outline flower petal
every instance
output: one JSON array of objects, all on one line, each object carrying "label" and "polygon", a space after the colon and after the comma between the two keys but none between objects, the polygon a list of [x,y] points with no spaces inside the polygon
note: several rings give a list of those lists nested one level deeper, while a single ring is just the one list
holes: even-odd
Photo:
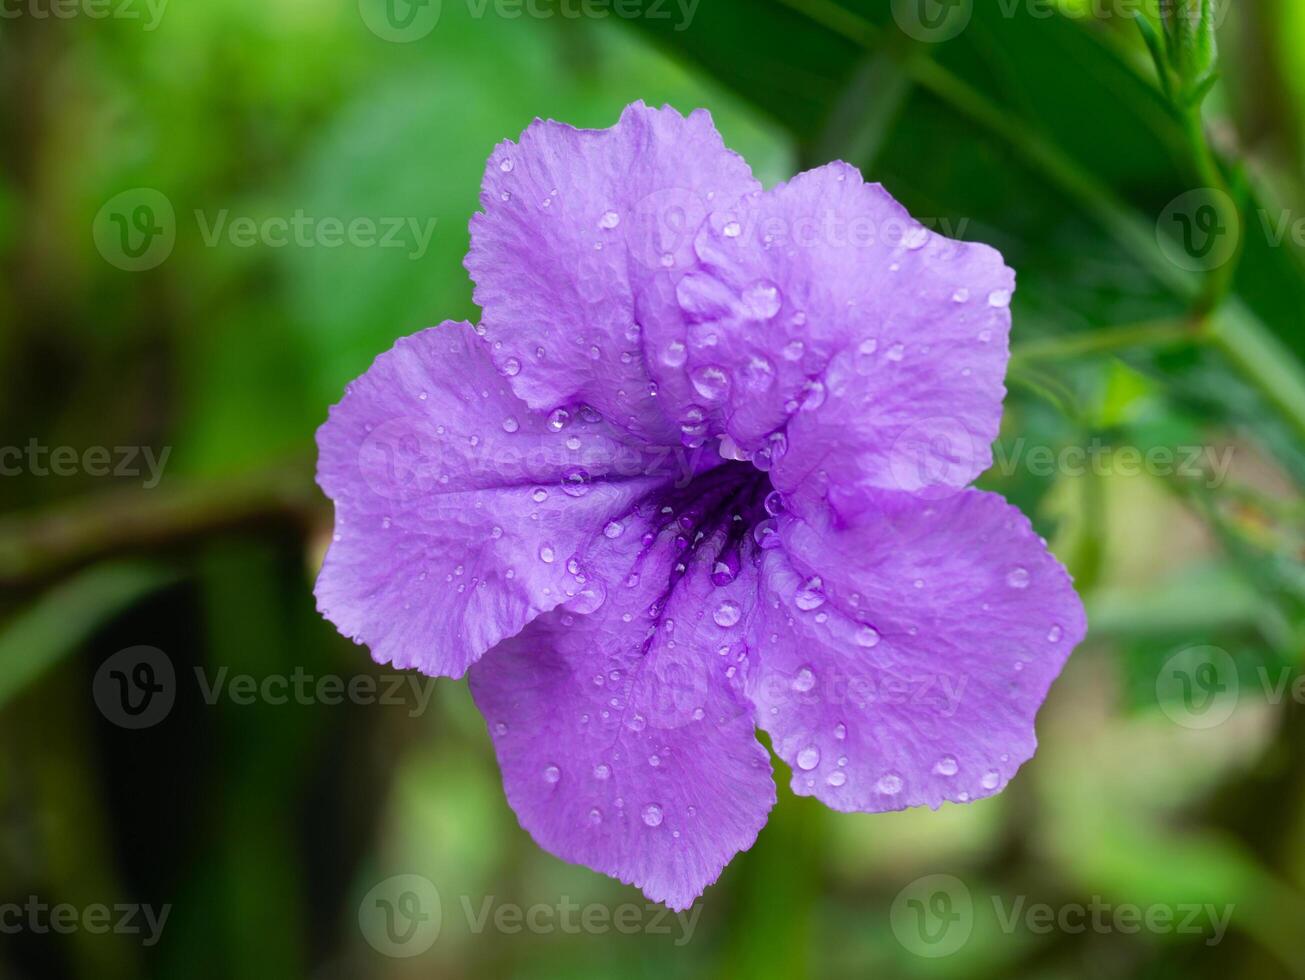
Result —
[{"label": "flower petal", "polygon": [[985,245],[952,241],[924,228],[878,184],[865,184],[856,168],[838,162],[801,174],[789,182],[710,215],[695,244],[701,265],[676,284],[678,309],[644,319],[650,338],[681,330],[686,352],[677,368],[652,359],[656,380],[667,393],[680,390],[709,415],[712,434],[724,432],[765,467],[774,454],[772,481],[784,493],[801,486],[815,495],[831,483],[903,490],[965,486],[989,466],[1000,419],[1014,277],[997,252]]},{"label": "flower petal", "polygon": [[318,483],[335,504],[335,534],[316,586],[319,608],[345,635],[370,646],[374,659],[438,676],[459,676],[485,651],[541,613],[569,601],[584,602],[587,585],[568,567],[573,556],[610,521],[655,487],[674,478],[669,462],[623,444],[594,413],[546,417],[522,404],[493,365],[483,340],[466,324],[446,324],[400,340],[351,385],[319,431]]},{"label": "flower petal", "polygon": [[711,207],[731,203],[757,186],[744,159],[725,149],[708,113],[699,109],[686,118],[668,107],[656,111],[639,102],[628,107],[615,127],[604,130],[579,130],[557,122],[536,120],[516,142],[503,142],[491,155],[482,185],[482,212],[472,216],[470,249],[465,264],[476,284],[475,296],[499,366],[513,365],[512,387],[532,407],[543,410],[583,400],[615,423],[662,442],[677,435],[661,409],[644,361],[635,310],[637,293],[656,280],[667,280],[694,262],[693,239]]},{"label": "flower petal", "polygon": [[[648,897],[678,910],[688,907],[736,853],[751,846],[776,798],[768,755],[756,739],[749,705],[735,688],[736,665],[746,656],[744,637],[756,602],[756,572],[750,558],[733,583],[713,585],[708,548],[686,553],[674,522],[656,533],[648,512],[612,538],[605,537],[583,559],[603,579],[623,582],[607,590],[605,603],[583,616],[560,609],[539,618],[517,636],[499,645],[470,670],[471,689],[492,733],[509,801],[525,829],[548,851],[640,887]],[[683,574],[675,566],[688,559]]]},{"label": "flower petal", "polygon": [[759,724],[772,734],[775,751],[793,767],[792,789],[839,810],[880,811],[974,799],[998,792],[1035,750],[1034,717],[1056,675],[1087,629],[1084,612],[1068,576],[1019,512],[995,495],[969,490],[927,505],[904,493],[880,493],[854,526],[835,526],[827,513],[780,518],[781,547],[767,550],[762,574],[764,595],[756,625],[760,668],[748,680]]}]

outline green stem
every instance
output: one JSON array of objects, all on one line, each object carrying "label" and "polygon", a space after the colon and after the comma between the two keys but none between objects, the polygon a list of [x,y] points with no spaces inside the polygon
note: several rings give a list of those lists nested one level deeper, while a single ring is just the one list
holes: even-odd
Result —
[{"label": "green stem", "polygon": [[[1178,297],[1192,304],[1197,320],[1212,312],[1223,302],[1223,309],[1211,325],[1212,338],[1246,379],[1286,416],[1292,427],[1305,434],[1305,373],[1262,321],[1236,299],[1226,300],[1236,271],[1238,254],[1203,282],[1168,261],[1157,246],[1153,223],[1143,220],[1105,184],[1078,165],[1074,159],[1021,120],[1009,118],[1001,106],[933,60],[926,58],[907,58],[904,67],[911,79],[972,121],[999,136],[1039,172],[1072,197]],[[785,4],[855,43],[870,48],[879,36],[876,26],[826,0],[780,0]],[[1194,164],[1208,186],[1226,191],[1228,184],[1197,118],[1186,112],[1187,133],[1195,154]]]},{"label": "green stem", "polygon": [[1083,355],[1115,352],[1135,348],[1155,348],[1204,342],[1208,337],[1200,322],[1163,320],[1125,325],[1024,343],[1015,346],[1012,352],[1012,365],[1048,360],[1060,360]]}]

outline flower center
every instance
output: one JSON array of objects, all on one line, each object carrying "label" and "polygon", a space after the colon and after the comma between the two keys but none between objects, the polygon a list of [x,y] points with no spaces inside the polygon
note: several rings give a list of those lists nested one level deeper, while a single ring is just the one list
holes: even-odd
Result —
[{"label": "flower center", "polygon": [[[683,575],[691,559],[705,558],[711,561],[713,582],[725,586],[739,574],[746,537],[751,536],[762,548],[773,533],[773,516],[781,511],[782,505],[766,474],[749,463],[727,460],[719,466],[692,478],[686,485],[669,487],[652,496],[651,503],[655,508],[662,532],[673,531],[680,558],[672,570],[673,580]],[[710,550],[712,554],[702,554],[704,549]]]}]

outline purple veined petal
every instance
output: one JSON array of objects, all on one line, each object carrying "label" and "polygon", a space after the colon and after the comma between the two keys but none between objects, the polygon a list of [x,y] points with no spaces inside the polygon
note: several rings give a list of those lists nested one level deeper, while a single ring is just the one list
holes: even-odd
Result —
[{"label": "purple veined petal", "polygon": [[570,402],[586,402],[616,424],[652,441],[678,443],[678,431],[661,407],[656,386],[645,365],[647,354],[635,303],[642,290],[659,290],[695,262],[693,240],[711,208],[729,205],[757,186],[744,159],[725,148],[706,110],[685,117],[669,107],[657,110],[638,102],[628,107],[614,128],[584,131],[556,122],[536,120],[517,141],[500,144],[490,157],[481,190],[482,211],[471,220],[471,246],[465,264],[476,284],[475,296],[498,364],[514,363],[513,388],[532,407],[545,411]]},{"label": "purple veined petal", "polygon": [[[551,853],[638,886],[650,898],[678,910],[690,906],[736,853],[751,846],[777,797],[768,755],[756,738],[750,707],[740,690],[749,668],[746,638],[756,605],[757,575],[745,529],[706,525],[701,540],[680,509],[666,516],[654,506],[598,540],[581,561],[601,580],[611,582],[602,604],[581,616],[562,608],[545,615],[486,655],[470,672],[472,692],[492,734],[509,802],[526,830]],[[736,577],[712,576],[720,555],[738,547],[746,553]]]},{"label": "purple veined petal", "polygon": [[[676,282],[675,304],[648,305],[644,331],[651,337],[679,334],[683,346],[674,364],[651,359],[657,384],[704,409],[708,435],[726,434],[747,458],[761,458],[781,492],[802,488],[818,498],[825,487],[857,485],[942,496],[969,483],[988,466],[1001,415],[1014,275],[997,252],[985,245],[952,241],[921,226],[881,185],[864,183],[857,169],[837,162],[802,174],[785,184],[745,199],[735,211],[710,214],[695,243],[699,264]],[[783,438],[778,454],[770,442]]]},{"label": "purple veined petal", "polygon": [[776,752],[793,768],[792,789],[842,811],[883,811],[977,799],[997,793],[1036,749],[1034,718],[1053,680],[1086,631],[1085,614],[1069,578],[1022,515],[996,495],[970,489],[937,502],[922,502],[908,494],[881,492],[853,526],[816,512],[779,518],[780,547],[766,552],[757,624],[759,670],[748,679],[759,725],[771,733]]},{"label": "purple veined petal", "polygon": [[578,412],[566,419],[531,411],[511,390],[472,327],[448,323],[400,340],[353,383],[318,432],[318,483],[335,504],[335,532],[315,589],[320,611],[346,635],[369,646],[375,660],[437,676],[459,676],[485,651],[544,612],[564,603],[584,604],[596,584],[573,573],[570,559],[654,487],[676,480],[673,461],[624,444],[600,418]]}]

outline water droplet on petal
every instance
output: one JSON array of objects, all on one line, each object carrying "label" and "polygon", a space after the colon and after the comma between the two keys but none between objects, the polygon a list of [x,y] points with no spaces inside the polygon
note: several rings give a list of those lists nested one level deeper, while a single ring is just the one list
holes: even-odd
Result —
[{"label": "water droplet on petal", "polygon": [[888,773],[881,777],[877,784],[878,791],[886,795],[895,795],[900,792],[903,786],[903,782],[900,776],[894,773]]},{"label": "water droplet on petal", "polygon": [[994,770],[990,770],[981,778],[981,784],[984,789],[991,790],[996,789],[1000,782],[1000,774]]},{"label": "water droplet on petal", "polygon": [[839,787],[845,784],[847,776],[844,772],[837,770],[827,776],[827,783],[834,787]]},{"label": "water droplet on petal", "polygon": [[510,357],[504,363],[503,368],[503,372],[506,376],[511,377],[516,376],[521,371],[521,365],[519,360],[514,357]]},{"label": "water droplet on petal", "polygon": [[792,682],[792,687],[795,691],[802,692],[808,692],[816,685],[816,677],[814,671],[809,667],[802,667],[795,676]]},{"label": "water droplet on petal", "polygon": [[555,558],[555,553],[552,547],[546,544],[539,549],[539,556],[542,561],[546,563],[552,563]]},{"label": "water droplet on petal", "polygon": [[1050,630],[1047,635],[1048,642],[1053,643],[1059,643],[1063,636],[1063,630],[1059,625],[1055,625]]},{"label": "water droplet on petal", "polygon": [[620,216],[615,210],[608,210],[604,212],[599,221],[599,227],[608,230],[612,229],[618,226],[620,222]]},{"label": "water droplet on petal", "polygon": [[878,644],[880,640],[880,634],[874,627],[866,625],[861,627],[857,630],[855,638],[858,645],[865,648],[872,648]]},{"label": "water droplet on petal", "polygon": [[555,784],[560,780],[561,772],[559,768],[555,765],[550,765],[545,769],[543,774],[545,781],[551,784]]},{"label": "water droplet on petal", "polygon": [[1012,588],[1022,590],[1027,588],[1030,583],[1031,578],[1028,570],[1022,567],[1016,567],[1008,573],[1006,580],[1008,585]]},{"label": "water droplet on petal", "polygon": [[758,547],[767,550],[777,547],[781,544],[776,521],[770,517],[756,525],[753,530],[753,538]]},{"label": "water droplet on petal", "polygon": [[719,605],[713,614],[713,618],[717,625],[726,628],[736,625],[741,618],[742,610],[739,604],[730,600],[726,600]]},{"label": "water droplet on petal", "polygon": [[996,290],[989,294],[988,299],[989,306],[995,308],[1003,308],[1011,306],[1012,294],[1010,290]]},{"label": "water droplet on petal", "polygon": [[512,417],[509,417],[503,420],[502,426],[504,430],[509,433],[514,433],[519,429],[519,424],[516,419]]},{"label": "water droplet on petal", "polygon": [[804,611],[812,611],[824,604],[826,598],[822,590],[823,582],[819,576],[813,576],[805,582],[795,595],[794,601],[798,608]]},{"label": "water droplet on petal", "polygon": [[593,825],[599,825],[602,821],[602,815],[600,809],[594,808],[589,811],[589,822]]},{"label": "water droplet on petal", "polygon": [[502,172],[509,173],[513,171],[514,167],[514,161],[510,158],[504,158],[500,163],[499,167]]},{"label": "water droplet on petal", "polygon": [[725,397],[730,387],[729,377],[723,369],[714,365],[708,365],[696,369],[691,373],[691,378],[695,391],[704,399],[708,401],[718,401]]},{"label": "water droplet on petal", "polygon": [[568,423],[570,419],[570,413],[565,409],[561,408],[557,408],[549,414],[547,421],[547,426],[551,431],[556,432],[562,431]]},{"label": "water droplet on petal", "polygon": [[677,341],[671,341],[664,349],[662,355],[663,363],[669,367],[675,368],[683,366],[687,358],[687,352],[684,343]]},{"label": "water droplet on petal", "polygon": [[779,311],[782,305],[782,297],[778,287],[772,282],[764,280],[755,283],[746,289],[741,297],[744,313],[748,318],[759,321],[772,319]]},{"label": "water droplet on petal", "polygon": [[605,780],[610,777],[611,771],[609,767],[605,764],[600,763],[594,767],[593,774],[596,779]]},{"label": "water droplet on petal", "polygon": [[562,474],[561,485],[564,493],[572,497],[582,497],[590,491],[590,475],[587,470],[580,467],[570,467]]},{"label": "water droplet on petal", "polygon": [[733,239],[738,238],[742,231],[740,223],[736,221],[730,221],[724,225],[722,231],[725,237]]},{"label": "water droplet on petal", "polygon": [[958,772],[959,768],[957,760],[951,756],[945,756],[934,766],[934,772],[940,775],[947,776],[953,776]]},{"label": "water droplet on petal", "polygon": [[663,817],[663,813],[662,809],[659,805],[650,803],[644,807],[641,814],[643,823],[649,827],[657,827],[662,823]]},{"label": "water droplet on petal", "polygon": [[613,520],[606,525],[603,532],[605,537],[609,539],[619,538],[625,529],[624,525],[619,521]]},{"label": "water droplet on petal", "polygon": [[813,746],[808,746],[797,753],[796,762],[798,768],[804,771],[809,771],[815,768],[819,764],[820,758],[820,753],[819,749]]}]

